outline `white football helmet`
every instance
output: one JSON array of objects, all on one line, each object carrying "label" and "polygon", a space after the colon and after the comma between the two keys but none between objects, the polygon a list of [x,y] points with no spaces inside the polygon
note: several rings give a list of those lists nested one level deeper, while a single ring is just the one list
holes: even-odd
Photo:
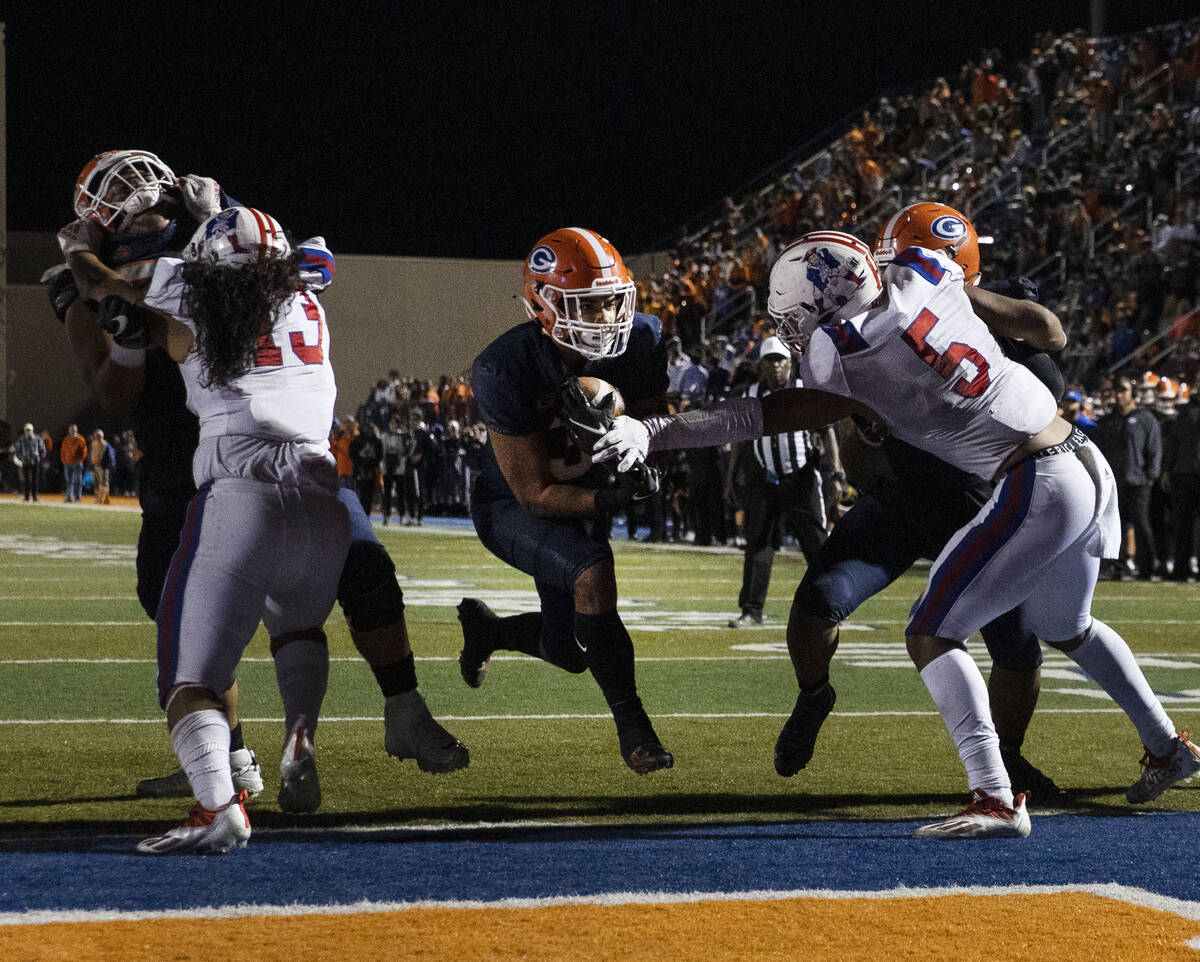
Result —
[{"label": "white football helmet", "polygon": [[264,212],[248,207],[231,207],[209,217],[197,230],[183,251],[183,259],[235,267],[271,258],[283,258],[290,255],[291,247],[279,222]]},{"label": "white football helmet", "polygon": [[177,178],[168,166],[152,153],[139,150],[105,151],[93,157],[83,169],[77,179],[74,197],[74,208],[78,217],[94,221],[104,227],[120,231],[128,230],[135,216],[157,205],[163,198],[164,189],[177,186]]},{"label": "white football helmet", "polygon": [[772,268],[769,284],[768,312],[777,322],[776,336],[795,352],[801,353],[806,349],[812,334],[822,323],[840,321],[865,311],[883,291],[879,271],[869,247],[850,234],[827,230],[804,234],[782,251]]}]

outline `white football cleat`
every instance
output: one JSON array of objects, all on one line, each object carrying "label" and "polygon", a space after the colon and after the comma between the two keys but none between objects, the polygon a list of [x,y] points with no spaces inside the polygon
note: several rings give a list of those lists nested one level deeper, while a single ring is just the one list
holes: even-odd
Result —
[{"label": "white football cleat", "polygon": [[1180,731],[1171,752],[1164,756],[1155,756],[1146,749],[1141,761],[1142,776],[1126,790],[1127,801],[1136,804],[1152,801],[1178,782],[1188,779],[1200,772],[1200,748],[1190,742],[1186,731]]},{"label": "white football cleat", "polygon": [[1030,820],[1026,808],[1026,794],[1015,795],[1013,807],[1006,806],[1003,802],[979,789],[974,789],[970,803],[964,810],[941,821],[920,827],[916,832],[917,836],[948,840],[1005,837],[1028,837],[1031,830]]},{"label": "white football cleat", "polygon": [[280,766],[281,782],[277,798],[281,810],[293,814],[314,812],[320,807],[321,793],[314,757],[314,748],[309,731],[302,720],[295,725],[285,746]]},{"label": "white football cleat", "polygon": [[244,807],[246,792],[239,792],[224,806],[216,810],[210,810],[197,802],[183,821],[162,835],[145,839],[136,846],[139,853],[151,855],[180,854],[188,852],[205,853],[226,853],[232,848],[245,847],[251,833],[250,823]]},{"label": "white football cleat", "polygon": [[231,773],[235,790],[246,792],[248,800],[257,797],[262,791],[264,787],[261,766],[258,762],[253,751],[244,747],[230,753]]}]

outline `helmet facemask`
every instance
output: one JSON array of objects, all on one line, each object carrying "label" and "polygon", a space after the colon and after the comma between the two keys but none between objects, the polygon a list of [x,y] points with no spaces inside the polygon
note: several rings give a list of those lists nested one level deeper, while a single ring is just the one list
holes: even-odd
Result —
[{"label": "helmet facemask", "polygon": [[176,185],[176,177],[170,169],[153,154],[141,151],[120,151],[99,157],[91,171],[85,170],[76,185],[75,208],[77,216],[90,219],[107,228],[120,232],[129,231],[136,217],[160,203],[164,197],[164,191]]},{"label": "helmet facemask", "polygon": [[[555,340],[589,359],[621,356],[626,350],[633,325],[636,289],[631,281],[585,289],[561,289],[545,283],[535,292],[536,306],[526,301],[526,308],[531,317],[540,321]],[[605,313],[599,305],[615,300],[612,320],[591,320]]]}]

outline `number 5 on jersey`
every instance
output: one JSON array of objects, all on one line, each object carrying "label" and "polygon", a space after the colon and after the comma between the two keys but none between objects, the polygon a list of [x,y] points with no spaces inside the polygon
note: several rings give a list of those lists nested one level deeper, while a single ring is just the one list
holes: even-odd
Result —
[{"label": "number 5 on jersey", "polygon": [[960,342],[952,342],[944,352],[939,352],[927,343],[926,338],[939,319],[929,309],[923,309],[902,335],[903,340],[929,365],[944,379],[948,380],[954,376],[963,360],[969,361],[976,369],[976,375],[970,381],[962,374],[952,385],[953,391],[966,398],[978,397],[986,390],[990,382],[989,365],[985,358],[973,348]]},{"label": "number 5 on jersey", "polygon": [[[323,319],[320,307],[308,292],[300,295],[306,319],[317,322],[318,341],[316,345],[307,345],[304,340],[304,334],[300,331],[290,331],[288,337],[293,353],[305,365],[320,364],[324,362],[323,343]],[[271,367],[282,366],[283,362],[282,348],[274,342],[273,332],[266,332],[259,338],[255,355],[255,367]]]}]

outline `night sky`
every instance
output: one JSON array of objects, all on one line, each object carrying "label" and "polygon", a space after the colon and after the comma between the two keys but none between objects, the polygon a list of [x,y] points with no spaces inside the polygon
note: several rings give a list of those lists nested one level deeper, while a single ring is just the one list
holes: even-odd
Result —
[{"label": "night sky", "polygon": [[[539,236],[562,225],[593,226],[628,253],[650,250],[673,231],[879,94],[916,89],[992,47],[1014,60],[1026,56],[1036,33],[1088,26],[1088,0],[1047,3],[676,3],[397,3],[279,4],[245,0],[241,3],[10,3],[0,6],[7,37],[8,225],[13,230],[54,230],[71,218],[71,190],[80,169],[95,152],[116,147],[140,147],[157,153],[176,171],[214,175],[237,200],[267,209],[299,237],[322,232],[341,253],[513,258],[522,256]],[[1200,0],[1109,2],[1106,32],[1115,34],[1200,13]]]}]

